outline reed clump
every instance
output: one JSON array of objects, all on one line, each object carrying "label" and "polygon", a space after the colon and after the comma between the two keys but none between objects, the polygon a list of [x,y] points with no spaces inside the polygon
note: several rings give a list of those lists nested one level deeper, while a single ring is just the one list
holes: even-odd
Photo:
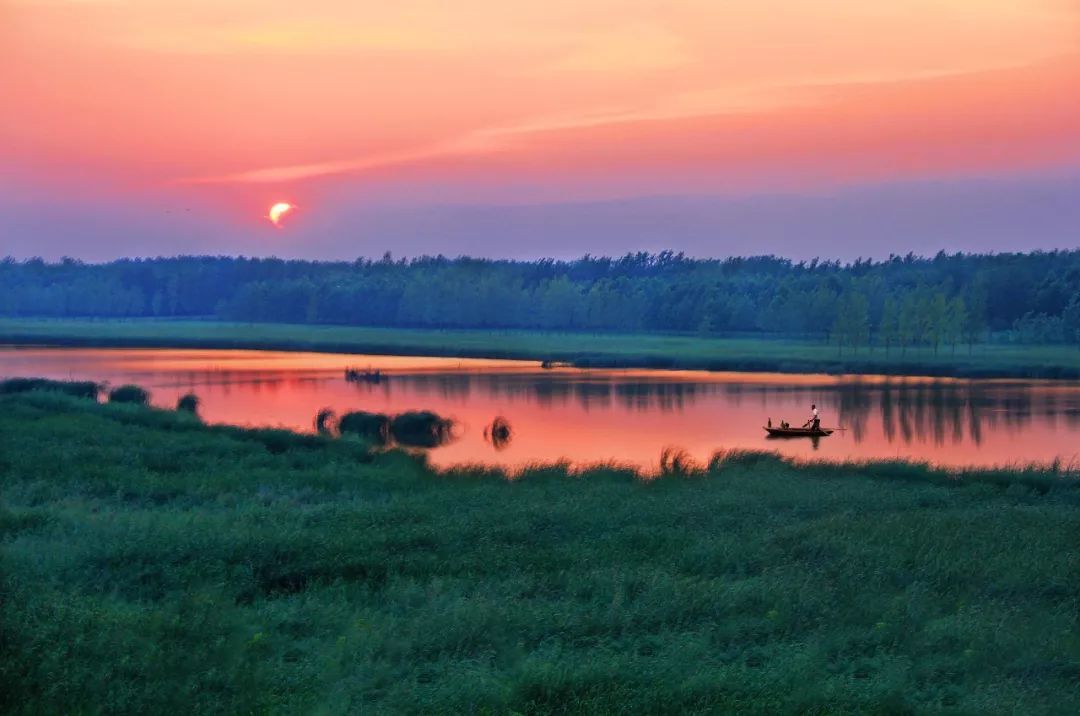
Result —
[{"label": "reed clump", "polygon": [[149,404],[149,392],[139,386],[130,384],[126,384],[117,387],[110,390],[108,394],[108,402],[122,404],[133,404],[145,406]]},{"label": "reed clump", "polygon": [[338,432],[342,435],[352,435],[367,439],[378,445],[386,444],[389,440],[390,434],[390,419],[385,414],[362,411],[353,411],[342,414],[337,423]]},{"label": "reed clump", "polygon": [[328,407],[324,407],[318,411],[313,422],[314,428],[319,435],[331,436],[336,433],[338,428],[336,411]]},{"label": "reed clump", "polygon": [[505,448],[511,443],[513,432],[510,422],[503,416],[496,416],[493,420],[491,424],[484,429],[484,435],[498,451]]},{"label": "reed clump", "polygon": [[712,472],[719,472],[732,467],[754,467],[766,464],[781,464],[791,462],[775,451],[757,450],[738,448],[718,450],[713,453],[707,465],[707,471]]},{"label": "reed clump", "polygon": [[[430,411],[411,411],[392,416],[384,414],[365,411],[352,411],[342,415],[337,424],[338,432],[342,435],[352,435],[361,437],[371,441],[377,445],[385,445],[392,442],[402,446],[432,448],[443,444],[451,438],[453,422]],[[317,427],[323,411],[315,417]]]},{"label": "reed clump", "polygon": [[192,393],[188,393],[180,397],[177,402],[176,410],[180,412],[185,412],[196,415],[201,401],[198,396]]},{"label": "reed clump", "polygon": [[661,451],[660,462],[660,475],[665,476],[688,476],[701,473],[702,469],[685,449],[671,446],[667,446]]},{"label": "reed clump", "polygon": [[91,381],[65,381],[40,378],[12,378],[0,381],[0,394],[13,394],[34,391],[49,391],[62,393],[73,397],[97,400],[100,389],[99,384]]},{"label": "reed clump", "polygon": [[390,432],[395,441],[402,445],[420,447],[435,447],[448,441],[451,437],[452,421],[430,411],[410,411],[395,416],[390,423]]}]

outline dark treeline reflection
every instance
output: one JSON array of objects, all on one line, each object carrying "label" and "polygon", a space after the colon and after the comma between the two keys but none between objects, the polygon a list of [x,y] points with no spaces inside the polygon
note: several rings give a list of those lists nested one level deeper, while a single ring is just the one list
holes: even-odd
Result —
[{"label": "dark treeline reflection", "polygon": [[960,442],[967,438],[977,445],[981,443],[986,429],[1018,431],[1029,426],[1034,418],[1061,419],[1071,427],[1080,425],[1075,392],[1065,401],[1053,388],[1009,384],[933,381],[917,384],[889,383],[870,385],[858,383],[842,384],[833,389],[836,408],[841,424],[851,430],[857,442],[863,438],[874,416],[880,413],[882,432],[889,443],[899,440],[906,444],[931,441],[936,445]]},{"label": "dark treeline reflection", "polygon": [[575,403],[586,409],[677,412],[706,400],[717,402],[720,415],[724,404],[737,406],[750,399],[762,406],[761,420],[786,418],[801,423],[803,408],[818,402],[828,426],[846,428],[857,443],[873,436],[878,429],[888,442],[945,444],[969,440],[978,446],[986,430],[1017,431],[1028,427],[1034,418],[1060,420],[1071,428],[1080,428],[1080,392],[1052,385],[1002,381],[908,380],[851,380],[828,385],[654,381],[613,377],[606,379],[553,376],[481,374],[428,374],[399,376],[379,385],[356,384],[357,392],[391,395],[398,390],[464,402],[475,394],[531,402],[546,408]]},{"label": "dark treeline reflection", "polygon": [[275,390],[284,385],[297,386],[306,384],[325,383],[333,381],[324,371],[298,372],[285,373],[279,370],[252,371],[246,370],[211,369],[205,370],[180,371],[169,374],[169,380],[162,382],[160,373],[152,371],[126,371],[123,375],[132,380],[145,382],[163,387],[181,387],[218,386],[227,393],[231,387],[251,386],[254,391],[264,388]]},{"label": "dark treeline reflection", "polygon": [[551,376],[481,374],[425,374],[421,375],[397,375],[391,380],[379,385],[357,384],[357,391],[392,393],[391,383],[396,383],[399,389],[406,389],[421,395],[430,394],[446,399],[467,400],[475,389],[488,396],[530,400],[542,406],[564,405],[573,401],[585,408],[617,408],[647,411],[666,411],[681,410],[702,396],[719,395],[725,386],[709,383],[612,379],[585,379]]}]

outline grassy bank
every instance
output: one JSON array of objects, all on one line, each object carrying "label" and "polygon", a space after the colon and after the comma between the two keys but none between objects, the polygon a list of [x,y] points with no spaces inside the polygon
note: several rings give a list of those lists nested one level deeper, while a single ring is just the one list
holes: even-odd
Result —
[{"label": "grassy bank", "polygon": [[904,464],[797,467],[770,457],[733,455],[692,476],[673,474],[646,483],[630,472],[599,468],[575,477],[558,467],[532,470],[512,483],[499,474],[465,470],[439,475],[402,453],[370,454],[359,441],[201,425],[192,415],[30,391],[0,397],[0,711],[103,713],[369,712],[374,713],[909,713],[1074,713],[1080,710],[1080,563],[1074,543],[1080,528],[1078,477],[1035,471],[946,474]]},{"label": "grassy bank", "polygon": [[396,329],[278,324],[242,324],[207,321],[127,321],[0,319],[0,342],[82,346],[142,346],[269,349],[356,353],[501,358],[570,362],[578,366],[800,372],[912,374],[940,376],[1080,378],[1080,351],[1071,346],[978,345],[970,354],[966,348],[942,349],[938,355],[927,349],[892,350],[887,357],[882,348],[838,355],[837,348],[821,342],[740,338],[710,338],[681,335],[553,333],[518,331]]}]

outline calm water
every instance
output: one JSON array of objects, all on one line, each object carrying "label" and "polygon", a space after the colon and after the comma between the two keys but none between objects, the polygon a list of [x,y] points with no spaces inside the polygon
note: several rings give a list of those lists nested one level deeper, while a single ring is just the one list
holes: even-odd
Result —
[{"label": "calm water", "polygon": [[[652,469],[665,446],[680,446],[702,461],[722,448],[774,449],[789,455],[831,459],[904,457],[957,466],[1080,459],[1080,382],[939,379],[855,376],[556,369],[544,370],[532,362],[219,350],[0,348],[0,376],[37,376],[137,383],[151,390],[154,404],[172,407],[178,396],[191,390],[202,398],[200,412],[207,421],[311,430],[315,412],[324,407],[392,413],[425,408],[456,419],[455,440],[429,452],[434,464],[479,463],[513,466],[565,458],[576,463],[614,460]],[[823,439],[768,440],[762,428],[768,418],[802,424],[812,402],[820,407],[823,426],[847,428]],[[492,445],[484,431],[497,415],[507,420],[513,430],[508,444]],[[345,366],[379,369],[385,377],[380,383],[348,383],[344,378]]]}]

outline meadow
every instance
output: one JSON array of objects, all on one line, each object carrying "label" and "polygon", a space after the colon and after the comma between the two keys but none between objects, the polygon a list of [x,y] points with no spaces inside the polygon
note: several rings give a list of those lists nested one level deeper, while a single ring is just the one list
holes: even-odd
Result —
[{"label": "meadow", "polygon": [[568,333],[519,330],[448,330],[177,320],[8,319],[0,319],[0,343],[87,346],[238,348],[378,354],[497,358],[563,362],[581,367],[687,369],[786,372],[865,373],[971,377],[1080,378],[1080,349],[1067,345],[977,344],[973,347],[941,347],[936,353],[927,347],[885,351],[882,347],[839,350],[823,340],[706,337],[693,334]]},{"label": "meadow", "polygon": [[6,713],[744,713],[1077,713],[1080,707],[1080,475],[1058,467],[953,473],[905,463],[793,464],[762,453],[729,453],[704,466],[686,465],[674,454],[651,479],[619,467],[538,466],[514,477],[474,468],[438,473],[413,454],[374,451],[357,439],[203,425],[194,414],[30,390],[0,396],[0,709]]}]

